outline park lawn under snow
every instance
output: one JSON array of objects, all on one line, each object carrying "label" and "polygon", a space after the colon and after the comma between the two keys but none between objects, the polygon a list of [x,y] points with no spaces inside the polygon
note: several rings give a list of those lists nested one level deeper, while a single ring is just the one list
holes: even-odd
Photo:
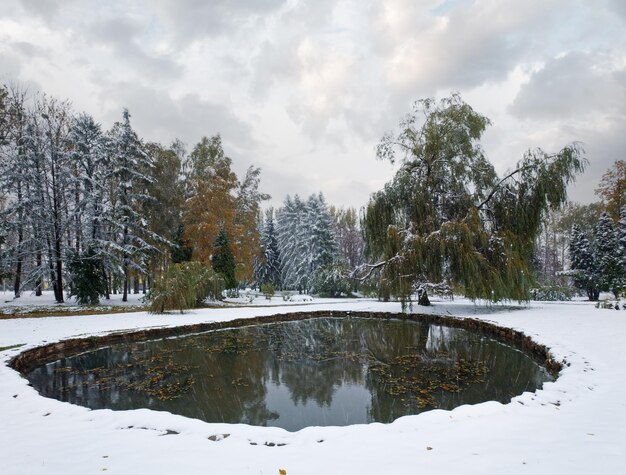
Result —
[{"label": "park lawn under snow", "polygon": [[[0,474],[91,474],[95,473],[146,474],[279,474],[279,468],[289,474],[502,474],[626,474],[626,312],[595,309],[590,303],[535,303],[525,309],[508,306],[481,307],[459,298],[416,310],[484,319],[522,331],[550,347],[554,356],[567,362],[559,378],[535,393],[524,393],[505,405],[493,401],[449,411],[435,410],[401,418],[390,424],[377,423],[342,427],[309,427],[292,434],[282,429],[211,423],[146,409],[127,411],[92,410],[40,396],[19,374],[5,365],[10,358],[24,349],[70,337],[105,334],[114,331],[205,322],[300,311],[304,307],[222,308],[159,316],[136,313],[67,317],[25,318],[0,321],[0,348],[22,343],[23,347],[0,351]],[[363,300],[346,300],[332,304],[315,302],[306,309],[400,311],[399,304]],[[271,447],[264,443],[285,444]]]}]

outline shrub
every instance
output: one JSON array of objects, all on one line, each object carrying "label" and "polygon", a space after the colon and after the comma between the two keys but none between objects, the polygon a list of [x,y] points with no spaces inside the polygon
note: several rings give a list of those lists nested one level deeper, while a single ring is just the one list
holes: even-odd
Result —
[{"label": "shrub", "polygon": [[344,266],[340,264],[331,264],[333,265],[324,266],[318,269],[315,273],[312,280],[312,291],[324,297],[339,297],[342,293],[346,295],[350,294],[352,284],[349,270]]},{"label": "shrub", "polygon": [[262,284],[260,289],[263,294],[267,300],[271,300],[275,293],[275,289],[271,284],[267,283],[263,284]]},{"label": "shrub", "polygon": [[210,268],[198,262],[183,262],[171,265],[165,273],[155,280],[154,285],[147,297],[149,304],[149,312],[154,313],[163,313],[167,310],[177,309],[183,312],[183,310],[200,306],[205,299],[220,300],[224,286],[224,280]]},{"label": "shrub", "polygon": [[530,296],[532,300],[543,301],[570,301],[576,293],[575,289],[569,287],[550,285],[532,289],[530,292]]}]

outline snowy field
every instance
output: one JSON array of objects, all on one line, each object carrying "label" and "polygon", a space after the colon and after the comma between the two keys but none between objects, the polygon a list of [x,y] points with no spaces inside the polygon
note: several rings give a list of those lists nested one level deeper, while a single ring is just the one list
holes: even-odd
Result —
[{"label": "snowy field", "polygon": [[[39,396],[19,374],[5,365],[8,360],[23,349],[71,337],[104,334],[114,331],[218,321],[303,310],[302,306],[203,309],[185,314],[159,316],[137,313],[0,320],[0,348],[23,343],[21,348],[0,351],[0,474],[93,474],[97,473],[140,474],[279,474],[280,469],[289,474],[626,474],[626,312],[595,309],[590,303],[535,303],[526,309],[507,306],[480,307],[460,298],[452,302],[435,301],[429,312],[479,318],[524,331],[540,343],[548,345],[555,356],[567,363],[558,380],[535,393],[526,393],[505,404],[489,402],[448,411],[436,410],[399,419],[390,424],[374,424],[343,427],[309,427],[293,434],[282,429],[210,423],[146,409],[130,411],[91,410]],[[316,301],[308,309],[399,311],[399,304],[366,300],[343,300],[332,304]]]}]

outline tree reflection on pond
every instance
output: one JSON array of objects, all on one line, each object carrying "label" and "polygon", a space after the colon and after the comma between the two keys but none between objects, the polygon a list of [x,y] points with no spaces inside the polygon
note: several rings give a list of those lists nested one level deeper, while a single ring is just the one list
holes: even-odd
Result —
[{"label": "tree reflection on pond", "polygon": [[411,321],[346,318],[317,318],[306,320],[260,325],[167,339],[113,346],[67,358],[36,368],[28,374],[28,379],[43,395],[93,408],[130,409],[146,407],[209,421],[283,427],[291,431],[313,425],[342,425],[373,422],[390,422],[401,416],[436,408],[450,409],[458,405],[493,400],[508,402],[512,396],[537,389],[550,377],[546,371],[520,351],[479,334],[460,329]]}]

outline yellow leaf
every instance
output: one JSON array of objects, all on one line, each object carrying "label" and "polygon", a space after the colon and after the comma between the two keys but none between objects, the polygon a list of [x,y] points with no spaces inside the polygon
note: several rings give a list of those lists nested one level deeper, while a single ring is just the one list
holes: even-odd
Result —
[{"label": "yellow leaf", "polygon": [[279,469],[279,475],[287,475],[287,471],[283,469]]}]

